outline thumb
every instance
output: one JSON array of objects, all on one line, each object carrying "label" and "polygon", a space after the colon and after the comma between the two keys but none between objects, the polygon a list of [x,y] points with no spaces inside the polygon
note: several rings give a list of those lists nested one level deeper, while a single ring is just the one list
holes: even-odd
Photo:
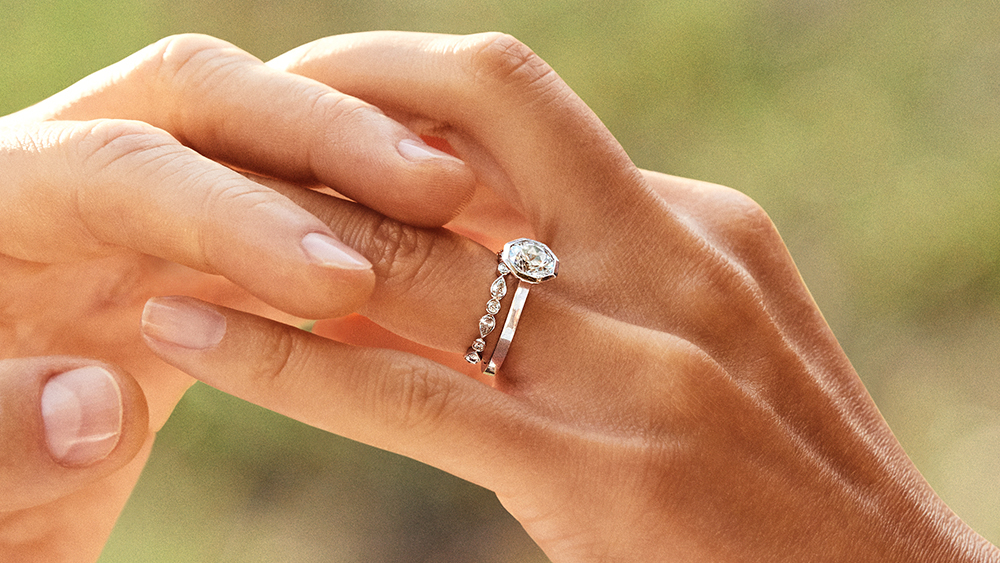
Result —
[{"label": "thumb", "polygon": [[20,359],[0,360],[0,511],[6,512],[38,506],[66,496],[116,471],[137,455],[148,435],[147,405],[141,390],[132,377],[112,367],[89,360],[65,357],[39,357]]}]

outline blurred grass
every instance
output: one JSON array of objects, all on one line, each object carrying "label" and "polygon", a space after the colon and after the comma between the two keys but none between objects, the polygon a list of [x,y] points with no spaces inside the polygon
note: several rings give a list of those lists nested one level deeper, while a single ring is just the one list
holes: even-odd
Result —
[{"label": "blurred grass", "polygon": [[[1000,8],[994,0],[881,2],[793,0],[729,1],[461,1],[307,0],[194,3],[188,0],[138,0],[23,2],[0,0],[0,113],[22,108],[172,32],[202,32],[222,37],[265,59],[323,35],[381,28],[463,33],[496,29],[512,33],[540,52],[601,116],[640,166],[730,185],[751,195],[772,214],[817,300],[895,432],[928,480],[959,514],[994,542],[1000,541],[1000,208]],[[486,492],[412,462],[304,427],[197,386],[163,430],[149,467],[101,561],[544,561]]]}]

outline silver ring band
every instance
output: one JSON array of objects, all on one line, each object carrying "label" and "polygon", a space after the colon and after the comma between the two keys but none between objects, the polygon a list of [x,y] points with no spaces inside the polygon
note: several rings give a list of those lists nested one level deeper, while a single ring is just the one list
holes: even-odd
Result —
[{"label": "silver ring band", "polygon": [[530,288],[530,285],[519,280],[514,296],[498,341],[488,362],[484,364],[483,373],[494,377],[506,357]]},{"label": "silver ring band", "polygon": [[[474,364],[483,361],[483,373],[495,376],[507,355],[531,286],[554,278],[558,275],[559,262],[555,255],[545,244],[529,239],[522,238],[506,243],[498,256],[497,278],[490,287],[491,298],[487,305],[487,314],[481,317],[479,325],[480,337],[474,340],[465,357],[466,361]],[[507,292],[505,276],[512,273],[518,280],[514,296],[498,341],[488,361],[484,361],[482,355],[486,345],[485,339],[496,327],[495,315],[501,310],[500,302]]]},{"label": "silver ring band", "polygon": [[501,261],[497,269],[499,276],[492,284],[490,290],[491,298],[487,303],[487,313],[479,320],[479,329],[480,337],[475,339],[465,355],[465,360],[473,365],[482,361],[482,354],[486,347],[485,339],[494,329],[496,325],[495,316],[501,310],[501,301],[507,292],[506,282],[504,276],[510,273],[509,268]]}]

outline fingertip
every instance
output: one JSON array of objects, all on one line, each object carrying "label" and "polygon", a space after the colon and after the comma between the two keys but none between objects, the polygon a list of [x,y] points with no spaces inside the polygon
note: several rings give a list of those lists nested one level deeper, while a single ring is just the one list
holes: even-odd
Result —
[{"label": "fingertip", "polygon": [[15,510],[43,504],[67,495],[114,472],[129,463],[140,451],[150,435],[147,403],[138,383],[129,375],[113,367],[90,360],[64,357],[42,357],[0,361],[0,506],[0,510]]},{"label": "fingertip", "polygon": [[363,256],[335,238],[327,234],[313,231],[302,238],[302,246],[307,255],[317,264],[323,267],[339,270],[371,270],[372,264]]},{"label": "fingertip", "polygon": [[464,163],[456,157],[434,147],[420,139],[403,139],[397,144],[397,149],[401,156],[411,162],[418,164],[430,163],[435,164],[451,164],[460,166],[464,166]]},{"label": "fingertip", "polygon": [[401,222],[417,227],[428,228],[442,227],[456,218],[467,208],[475,193],[476,183],[475,176],[467,166],[463,164],[448,167],[441,165],[429,170],[414,170],[405,182],[409,189],[398,194],[390,209],[380,210],[386,215]]},{"label": "fingertip", "polygon": [[68,466],[87,466],[104,459],[117,445],[121,434],[124,411],[120,387],[112,374],[99,366],[85,366],[53,376],[44,386],[41,398],[41,410],[45,431],[46,441],[50,454],[58,464]]},{"label": "fingertip", "polygon": [[39,402],[46,446],[51,457],[57,464],[69,468],[83,468],[107,461],[118,461],[116,465],[123,465],[137,453],[145,439],[148,428],[148,407],[143,393],[132,377],[107,366],[97,365],[84,365],[56,373],[45,381]]}]

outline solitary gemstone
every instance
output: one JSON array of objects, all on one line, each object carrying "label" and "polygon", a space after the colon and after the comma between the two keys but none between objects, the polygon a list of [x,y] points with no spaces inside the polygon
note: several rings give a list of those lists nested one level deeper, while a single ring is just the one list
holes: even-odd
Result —
[{"label": "solitary gemstone", "polygon": [[529,239],[517,239],[506,244],[501,255],[503,262],[507,264],[518,278],[529,283],[538,283],[557,277],[559,261],[551,250],[543,243]]},{"label": "solitary gemstone", "polygon": [[495,329],[495,318],[491,315],[488,314],[483,316],[480,320],[479,325],[480,334],[484,338],[491,332]]}]

